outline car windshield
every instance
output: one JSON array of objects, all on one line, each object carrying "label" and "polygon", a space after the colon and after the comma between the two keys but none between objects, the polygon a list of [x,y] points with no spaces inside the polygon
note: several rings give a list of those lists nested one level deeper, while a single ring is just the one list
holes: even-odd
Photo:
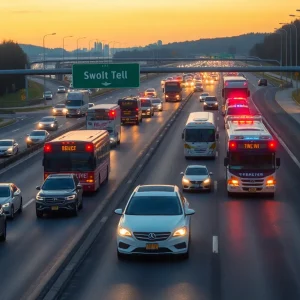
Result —
[{"label": "car windshield", "polygon": [[71,106],[81,106],[83,103],[83,101],[79,100],[67,100],[66,103],[66,105]]},{"label": "car windshield", "polygon": [[217,101],[216,97],[211,97],[209,96],[205,98],[206,103],[208,101],[213,101],[213,102]]},{"label": "car windshield", "polygon": [[125,213],[127,215],[182,215],[182,209],[179,200],[177,196],[134,196],[129,203]]},{"label": "car windshield", "polygon": [[65,105],[63,104],[58,104],[54,107],[57,108],[65,108]]},{"label": "car windshield", "polygon": [[50,122],[54,121],[54,118],[52,117],[45,117],[40,120],[43,122]]},{"label": "car windshield", "polygon": [[229,107],[227,111],[227,115],[250,115],[251,113],[250,114],[250,109],[247,107]]},{"label": "car windshield", "polygon": [[203,168],[199,168],[191,167],[192,168],[187,168],[186,173],[186,175],[208,175],[208,173],[207,169],[202,167]]},{"label": "car windshield", "polygon": [[46,91],[45,94],[52,94],[52,92],[50,91]]},{"label": "car windshield", "polygon": [[152,103],[159,104],[161,103],[161,100],[157,99],[154,99],[153,98]]},{"label": "car windshield", "polygon": [[42,187],[42,190],[66,190],[73,189],[75,188],[73,179],[71,178],[64,178],[58,177],[60,178],[50,178],[45,181]]},{"label": "car windshield", "polygon": [[0,197],[9,197],[10,195],[10,190],[8,186],[3,186],[1,187],[0,188]]},{"label": "car windshield", "polygon": [[64,86],[60,86],[57,88],[61,89],[65,89],[65,87]]},{"label": "car windshield", "polygon": [[32,132],[31,132],[30,136],[45,136],[46,134],[46,132],[44,131],[34,131]]},{"label": "car windshield", "polygon": [[145,91],[148,93],[154,93],[156,91],[153,89],[149,89]]},{"label": "car windshield", "polygon": [[0,141],[0,146],[12,146],[13,145],[13,141]]}]

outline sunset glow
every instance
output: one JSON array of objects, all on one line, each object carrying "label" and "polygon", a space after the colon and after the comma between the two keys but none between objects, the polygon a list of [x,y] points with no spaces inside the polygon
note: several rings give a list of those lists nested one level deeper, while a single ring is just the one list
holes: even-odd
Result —
[{"label": "sunset glow", "polygon": [[212,0],[207,2],[195,0],[186,1],[172,0],[154,0],[150,1],[138,0],[53,0],[49,1],[33,0],[10,0],[0,4],[1,17],[0,22],[1,30],[0,39],[12,39],[20,43],[27,44],[42,45],[42,39],[45,34],[55,32],[55,36],[47,38],[47,47],[62,47],[62,37],[70,35],[75,37],[65,40],[65,49],[71,50],[76,48],[76,38],[86,36],[85,40],[81,41],[81,47],[88,47],[89,41],[96,38],[103,41],[117,41],[121,43],[121,47],[143,46],[161,39],[164,44],[175,41],[196,40],[202,38],[210,38],[239,35],[250,32],[272,32],[279,22],[289,22],[293,19],[288,15],[295,13],[295,9],[300,8],[299,1],[293,0],[286,1],[272,0]]}]

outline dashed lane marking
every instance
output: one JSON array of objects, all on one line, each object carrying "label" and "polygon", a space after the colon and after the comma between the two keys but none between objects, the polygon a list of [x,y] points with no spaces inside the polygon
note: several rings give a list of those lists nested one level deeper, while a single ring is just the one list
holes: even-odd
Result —
[{"label": "dashed lane marking", "polygon": [[216,191],[217,190],[218,182],[216,181],[214,181],[214,190]]},{"label": "dashed lane marking", "polygon": [[23,205],[23,209],[24,209],[29,206],[29,205],[35,201],[35,198],[31,198],[33,199],[30,199],[27,203]]},{"label": "dashed lane marking", "polygon": [[217,254],[219,252],[218,241],[218,236],[213,236],[212,241],[212,252]]},{"label": "dashed lane marking", "polygon": [[14,132],[19,131],[21,129],[19,128],[16,129],[11,131]]}]

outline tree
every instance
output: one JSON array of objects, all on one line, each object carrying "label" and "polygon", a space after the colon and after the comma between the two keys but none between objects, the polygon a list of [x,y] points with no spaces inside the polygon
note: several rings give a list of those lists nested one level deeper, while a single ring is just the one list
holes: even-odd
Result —
[{"label": "tree", "polygon": [[[28,60],[27,56],[18,44],[11,41],[4,41],[0,46],[0,70],[26,69],[25,68],[28,64]],[[6,75],[4,76],[0,76],[0,95],[22,89],[25,87],[25,79],[24,75]]]}]

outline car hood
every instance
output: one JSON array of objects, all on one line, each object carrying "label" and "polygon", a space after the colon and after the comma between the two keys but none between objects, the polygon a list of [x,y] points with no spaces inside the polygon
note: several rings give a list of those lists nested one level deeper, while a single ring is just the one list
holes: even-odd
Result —
[{"label": "car hood", "polygon": [[184,219],[183,215],[175,216],[143,216],[123,215],[120,220],[120,226],[124,227],[133,232],[173,232],[175,229],[184,225]]},{"label": "car hood", "polygon": [[9,197],[0,197],[0,204],[3,204],[8,202],[8,200],[9,202],[11,198]]},{"label": "car hood", "polygon": [[203,181],[208,178],[208,175],[185,175],[184,178],[188,179],[186,180],[195,181]]},{"label": "car hood", "polygon": [[68,195],[74,192],[74,189],[68,189],[64,190],[42,190],[37,194],[42,197],[53,196],[63,196]]}]

